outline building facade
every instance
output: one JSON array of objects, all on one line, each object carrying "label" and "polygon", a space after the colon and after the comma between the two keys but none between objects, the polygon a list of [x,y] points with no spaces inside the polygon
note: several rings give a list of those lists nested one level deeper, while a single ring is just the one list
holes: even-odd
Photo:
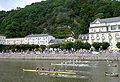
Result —
[{"label": "building facade", "polygon": [[78,38],[80,40],[85,43],[86,42],[90,41],[89,40],[89,34],[80,34]]},{"label": "building facade", "polygon": [[0,35],[0,44],[5,44],[6,38],[6,36],[2,35]]},{"label": "building facade", "polygon": [[67,42],[75,42],[75,39],[73,37],[69,37],[64,40]]},{"label": "building facade", "polygon": [[47,34],[33,34],[26,36],[24,39],[24,44],[30,44],[43,45],[49,45],[49,41],[53,39],[56,39],[52,36]]},{"label": "building facade", "polygon": [[13,44],[19,45],[20,44],[24,44],[24,38],[7,38],[6,41],[6,45],[15,45]]},{"label": "building facade", "polygon": [[115,17],[111,18],[99,19],[99,18],[95,20],[90,24],[89,33],[89,43],[93,44],[91,43],[95,42],[109,42],[110,44],[110,45],[109,49],[112,50],[117,50],[118,48],[116,46],[117,42],[120,42],[120,17]]},{"label": "building facade", "polygon": [[3,42],[6,42],[6,45],[10,45],[19,44],[30,44],[43,45],[49,45],[49,41],[53,39],[56,39],[52,36],[47,34],[33,34],[29,35],[25,36],[27,37],[21,38],[11,38],[5,39],[7,40]]}]

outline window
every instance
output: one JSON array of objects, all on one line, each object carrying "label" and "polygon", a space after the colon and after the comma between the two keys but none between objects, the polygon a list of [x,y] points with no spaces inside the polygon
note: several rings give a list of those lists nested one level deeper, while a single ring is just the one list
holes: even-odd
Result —
[{"label": "window", "polygon": [[99,32],[101,32],[101,29],[99,29]]},{"label": "window", "polygon": [[96,30],[93,31],[96,33]]},{"label": "window", "polygon": [[95,38],[93,37],[95,36],[91,35],[91,39]]},{"label": "window", "polygon": [[98,37],[99,37],[98,33],[97,36]]},{"label": "window", "polygon": [[104,30],[104,28],[101,29]]},{"label": "window", "polygon": [[111,26],[111,30],[116,30],[116,26],[114,25],[115,26]]},{"label": "window", "polygon": [[120,39],[116,39],[116,42],[120,42]]},{"label": "window", "polygon": [[109,42],[111,46],[112,44],[111,39],[109,39]]},{"label": "window", "polygon": [[108,35],[111,36],[110,32]]},{"label": "window", "polygon": [[118,30],[120,30],[120,25],[118,25]]},{"label": "window", "polygon": [[91,33],[92,32],[95,30],[91,29]]},{"label": "window", "polygon": [[103,33],[102,36],[102,40],[106,38],[105,37]]},{"label": "window", "polygon": [[119,33],[116,33],[115,36],[119,36]]}]

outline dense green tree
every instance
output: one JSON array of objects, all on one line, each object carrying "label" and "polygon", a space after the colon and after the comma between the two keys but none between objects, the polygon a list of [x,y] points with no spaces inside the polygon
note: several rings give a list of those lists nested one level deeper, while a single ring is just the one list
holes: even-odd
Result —
[{"label": "dense green tree", "polygon": [[73,49],[73,42],[65,42],[64,45],[65,43],[65,48],[69,50],[71,50],[72,47]]},{"label": "dense green tree", "polygon": [[40,49],[45,50],[46,49],[46,45],[40,45]]},{"label": "dense green tree", "polygon": [[78,40],[73,43],[73,47],[75,50],[82,49],[83,49],[83,45],[84,43],[79,40]]},{"label": "dense green tree", "polygon": [[66,49],[65,43],[61,43],[63,44],[60,44],[60,48],[61,50]]},{"label": "dense green tree", "polygon": [[120,42],[119,42],[116,44],[117,48],[119,48],[120,50]]},{"label": "dense green tree", "polygon": [[83,49],[90,50],[91,46],[88,42],[84,43],[83,44]]},{"label": "dense green tree", "polygon": [[111,45],[107,42],[102,42],[102,44],[101,45],[103,50],[109,49],[107,48]]},{"label": "dense green tree", "polygon": [[3,49],[4,45],[0,44],[0,52],[4,50]]},{"label": "dense green tree", "polygon": [[53,44],[46,46],[49,48],[54,48],[52,49],[56,48],[60,48],[61,43],[60,45],[59,43],[57,44]]},{"label": "dense green tree", "polygon": [[98,51],[102,45],[102,43],[100,42],[95,42],[91,45]]},{"label": "dense green tree", "polygon": [[[120,16],[120,2],[116,1],[108,0],[47,0],[45,1],[34,3],[25,7],[26,8],[20,8],[18,7],[17,9],[9,11],[0,11],[0,33],[4,34],[8,37],[23,37],[29,34],[43,33],[47,33],[52,35],[56,37],[57,38],[66,38],[70,36],[72,36],[76,38],[78,38],[79,34],[84,34],[88,33],[89,26],[90,22],[91,22],[97,18],[104,18],[115,17]],[[67,27],[69,26],[70,28]]]}]

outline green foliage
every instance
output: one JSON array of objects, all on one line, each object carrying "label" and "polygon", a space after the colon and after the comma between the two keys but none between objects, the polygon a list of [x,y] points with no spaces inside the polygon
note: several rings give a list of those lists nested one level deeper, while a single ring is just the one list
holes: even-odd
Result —
[{"label": "green foliage", "polygon": [[60,45],[62,44],[53,44],[46,47],[50,48],[60,48]]},{"label": "green foliage", "polygon": [[116,47],[120,49],[120,42],[117,42],[116,46],[118,46]]},{"label": "green foliage", "polygon": [[67,48],[66,47],[64,43],[63,42],[60,46],[61,51],[62,50]]},{"label": "green foliage", "polygon": [[46,46],[47,45],[40,45],[40,49],[45,50]]},{"label": "green foliage", "polygon": [[0,51],[6,50],[5,51],[9,50],[21,52],[21,51],[30,50],[28,51],[34,50],[39,48],[39,45],[35,45],[31,44],[33,45],[25,44],[22,44],[18,45],[0,45]]},{"label": "green foliage", "polygon": [[102,45],[103,44],[99,42],[95,42],[91,45],[98,51],[99,50]]},{"label": "green foliage", "polygon": [[91,46],[88,42],[84,43],[83,44],[83,49],[90,50]]},{"label": "green foliage", "polygon": [[[116,1],[106,0],[47,0],[45,1],[34,3],[25,7],[26,8],[16,8],[18,9],[5,12],[7,11],[0,11],[0,33],[4,34],[8,37],[21,37],[25,36],[29,34],[43,33],[47,33],[52,35],[56,37],[57,38],[66,38],[70,36],[72,36],[76,38],[78,38],[79,34],[83,34],[88,33],[89,23],[99,17],[100,18],[104,18],[115,17],[120,16],[120,2]],[[70,28],[67,27],[69,26]],[[63,29],[63,33],[62,31]]]},{"label": "green foliage", "polygon": [[107,42],[102,42],[102,44],[101,45],[103,50],[109,49],[107,48],[111,45]]},{"label": "green foliage", "polygon": [[69,37],[71,35],[69,35],[71,32],[72,31],[68,28],[53,28],[49,30],[51,35],[53,35],[55,37],[60,39]]},{"label": "green foliage", "polygon": [[5,46],[1,44],[0,45],[0,51],[3,51]]},{"label": "green foliage", "polygon": [[73,43],[73,47],[75,50],[82,49],[83,49],[83,45],[84,43],[79,40],[78,40]]},{"label": "green foliage", "polygon": [[65,43],[65,48],[69,50],[71,50],[72,47],[73,49],[73,42],[65,42],[64,45]]}]

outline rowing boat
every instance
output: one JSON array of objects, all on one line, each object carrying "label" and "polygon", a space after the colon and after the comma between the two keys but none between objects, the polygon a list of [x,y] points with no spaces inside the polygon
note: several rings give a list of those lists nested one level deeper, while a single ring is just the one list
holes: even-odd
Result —
[{"label": "rowing boat", "polygon": [[23,69],[24,72],[38,72],[45,73],[49,73],[62,74],[77,74],[74,72],[69,72],[57,71],[49,71],[39,70],[35,70]]},{"label": "rowing boat", "polygon": [[110,72],[105,72],[105,76],[117,77],[118,77],[119,74],[118,73]]}]

